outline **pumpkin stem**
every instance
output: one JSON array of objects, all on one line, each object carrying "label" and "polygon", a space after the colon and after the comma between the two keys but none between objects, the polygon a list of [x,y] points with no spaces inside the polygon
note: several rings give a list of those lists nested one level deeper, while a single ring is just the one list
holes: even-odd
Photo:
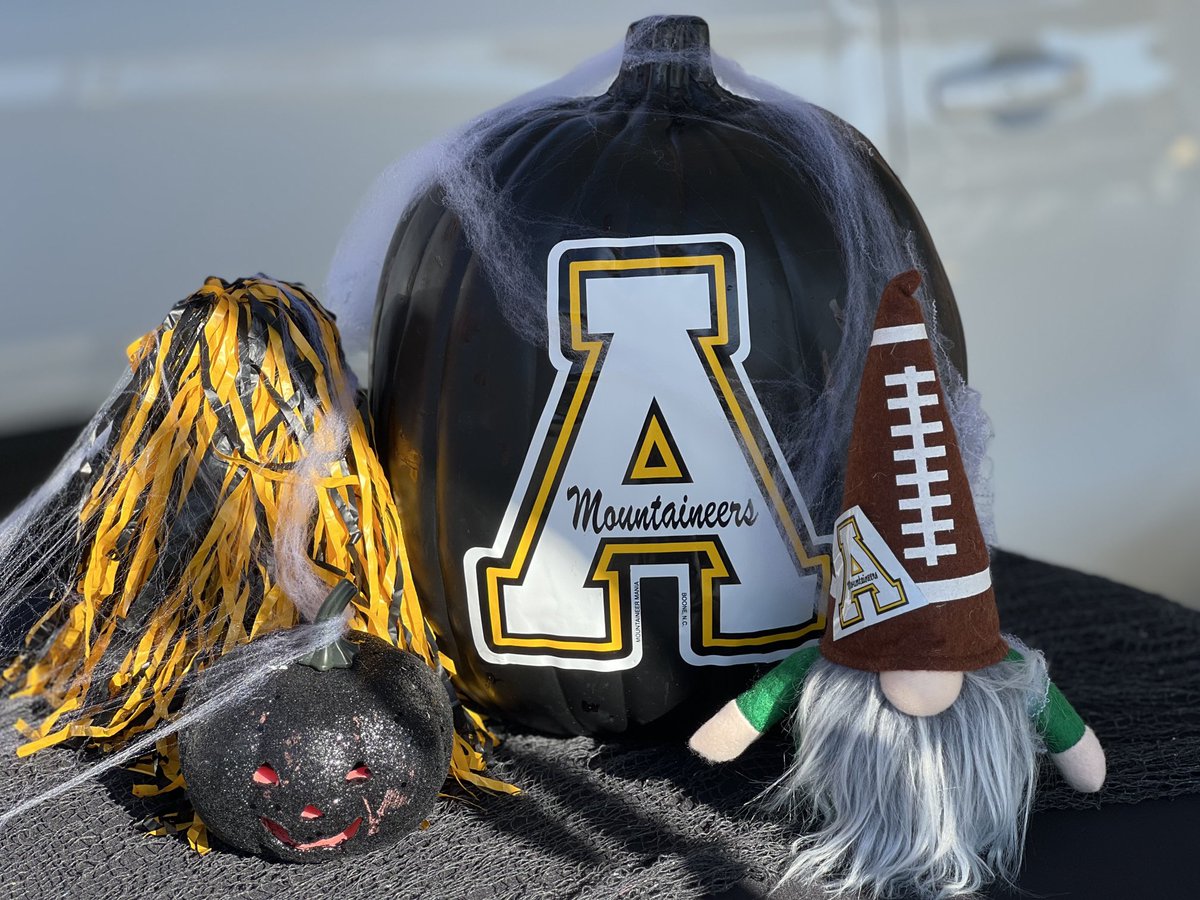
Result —
[{"label": "pumpkin stem", "polygon": [[[349,668],[353,663],[357,650],[356,646],[343,635],[327,646],[319,648],[298,659],[296,663],[324,672],[332,669]],[[354,585],[344,578],[331,591],[322,604],[313,624],[326,622],[343,616],[351,600],[358,592]]]},{"label": "pumpkin stem", "polygon": [[716,86],[716,77],[712,68],[708,24],[700,17],[684,15],[649,16],[633,23],[628,28],[620,72],[609,92],[682,99],[693,82]]}]

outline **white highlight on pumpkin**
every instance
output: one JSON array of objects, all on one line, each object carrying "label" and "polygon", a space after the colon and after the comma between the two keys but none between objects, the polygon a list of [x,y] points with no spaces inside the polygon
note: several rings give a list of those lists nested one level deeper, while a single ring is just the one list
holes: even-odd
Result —
[{"label": "white highlight on pumpkin", "polygon": [[937,518],[936,509],[951,505],[951,497],[947,493],[934,494],[931,489],[934,484],[949,481],[949,472],[945,469],[930,469],[929,460],[946,457],[945,445],[926,445],[925,437],[944,432],[942,420],[924,421],[923,408],[940,405],[937,393],[920,393],[920,385],[935,383],[935,372],[928,370],[918,370],[910,364],[901,372],[885,376],[885,385],[891,387],[902,386],[905,391],[904,396],[888,398],[887,405],[889,410],[906,410],[909,415],[909,423],[891,426],[891,436],[911,438],[913,447],[894,451],[893,456],[896,461],[912,461],[916,469],[911,473],[899,473],[894,477],[897,487],[916,487],[917,497],[899,499],[899,509],[906,511],[916,510],[920,516],[917,522],[903,523],[901,527],[902,534],[919,536],[922,542],[919,547],[905,547],[903,552],[906,559],[922,559],[928,567],[938,565],[939,557],[954,555],[957,551],[956,543],[938,543],[938,533],[954,530],[954,518]]}]

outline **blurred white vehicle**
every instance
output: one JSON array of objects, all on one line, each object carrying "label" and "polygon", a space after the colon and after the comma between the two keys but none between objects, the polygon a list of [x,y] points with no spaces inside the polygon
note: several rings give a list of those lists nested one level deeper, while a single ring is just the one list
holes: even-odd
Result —
[{"label": "blurred white vehicle", "polygon": [[[1132,4],[1113,0],[795,0],[730,4],[706,0],[689,6],[711,22],[715,48],[752,71],[838,113],[870,136],[901,175],[922,210],[956,289],[968,336],[970,375],[993,419],[997,527],[1002,546],[1127,581],[1200,606],[1190,563],[1200,541],[1200,469],[1191,462],[1200,439],[1200,379],[1192,347],[1199,329],[1197,242],[1200,237],[1200,133],[1198,125],[1200,10],[1186,1]],[[627,22],[657,10],[635,1],[580,7],[538,0],[510,8],[477,1],[452,5],[383,2],[168,5],[130,2],[6,7],[0,38],[0,434],[86,419],[118,376],[123,348],[208,275],[263,272],[320,286],[339,234],[373,177],[401,153],[620,40]]]}]

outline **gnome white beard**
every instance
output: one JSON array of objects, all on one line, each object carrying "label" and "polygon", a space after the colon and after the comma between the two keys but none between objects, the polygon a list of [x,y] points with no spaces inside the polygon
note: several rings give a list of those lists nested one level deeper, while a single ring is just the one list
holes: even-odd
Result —
[{"label": "gnome white beard", "polygon": [[972,892],[994,877],[1011,877],[1019,864],[1042,744],[1033,721],[1046,696],[1047,674],[1041,655],[1007,639],[1025,655],[1021,662],[1006,661],[966,675],[961,695],[950,709],[936,716],[917,718],[899,712],[882,696],[877,675],[818,659],[807,678],[791,724],[798,748],[793,764],[771,790],[771,800],[792,815],[806,809],[816,830],[796,840],[785,880],[796,878],[822,885],[830,893],[855,893],[874,898],[902,889],[939,899]]}]

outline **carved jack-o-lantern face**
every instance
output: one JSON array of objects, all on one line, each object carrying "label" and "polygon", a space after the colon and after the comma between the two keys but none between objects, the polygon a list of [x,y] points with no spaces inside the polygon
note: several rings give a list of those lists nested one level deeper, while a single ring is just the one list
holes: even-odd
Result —
[{"label": "carved jack-o-lantern face", "polygon": [[[352,633],[346,637],[356,650],[351,666],[322,671],[294,663],[272,673],[252,700],[227,707],[180,733],[181,762],[191,801],[210,831],[238,849],[294,861],[315,861],[336,853],[357,853],[388,843],[415,827],[427,815],[447,774],[453,735],[451,705],[437,675],[415,656],[366,634]],[[205,700],[202,683],[192,690],[189,705]]]},{"label": "carved jack-o-lantern face", "polygon": [[[268,831],[284,845],[302,851],[335,847],[356,836],[364,818],[360,814],[344,828],[336,833],[307,842],[298,842],[283,825],[264,815],[261,820]],[[268,764],[264,763],[255,770],[253,780],[257,783],[271,788],[279,786],[279,774]],[[302,820],[310,821],[325,818],[325,811],[312,804],[307,804],[299,815]],[[364,781],[370,777],[370,770],[366,765],[359,765],[349,771],[346,777],[346,781]],[[364,797],[362,801],[370,814],[370,801]],[[334,801],[337,805],[341,798]]]}]

